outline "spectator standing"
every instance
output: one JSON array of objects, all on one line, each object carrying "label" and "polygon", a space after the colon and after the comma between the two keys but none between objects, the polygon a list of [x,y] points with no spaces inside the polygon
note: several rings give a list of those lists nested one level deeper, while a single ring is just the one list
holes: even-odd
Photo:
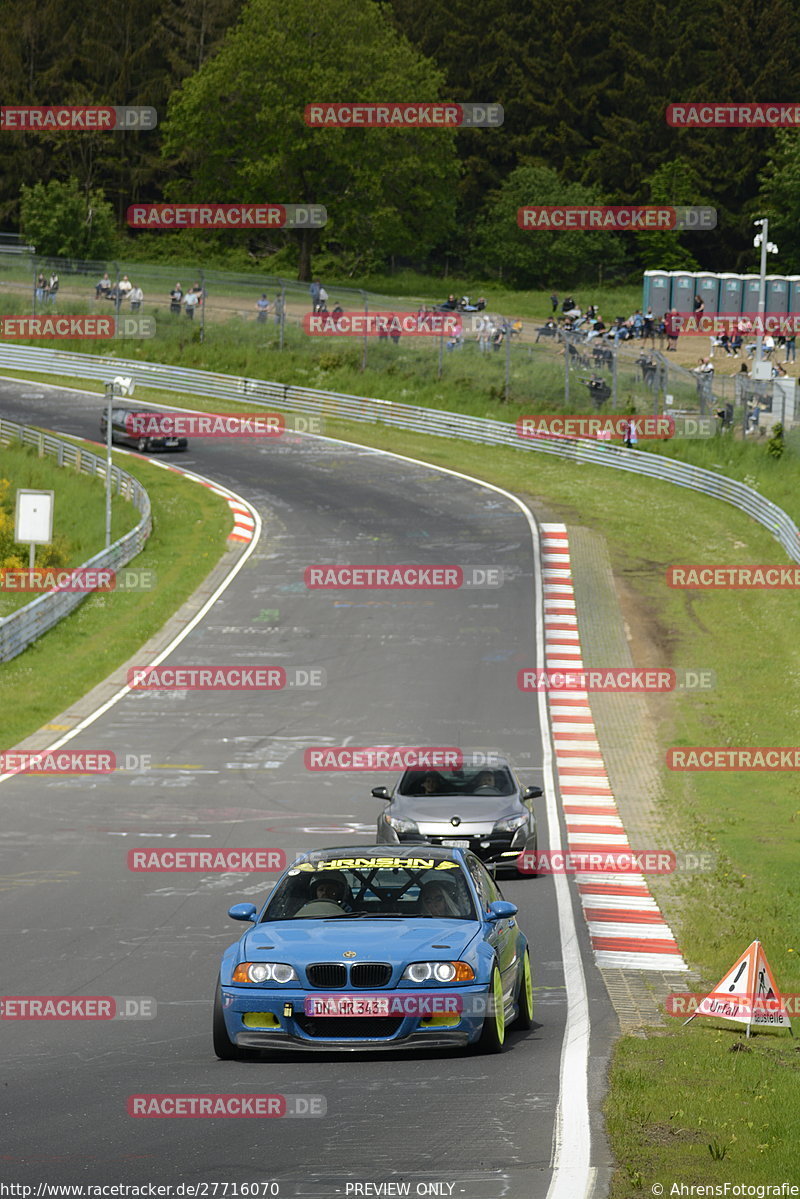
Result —
[{"label": "spectator standing", "polygon": [[784,360],[784,364],[796,361],[796,334],[792,334],[784,338],[786,355]]},{"label": "spectator standing", "polygon": [[257,321],[260,323],[266,323],[270,307],[270,303],[265,292],[261,296],[256,302],[257,314]]},{"label": "spectator standing", "polygon": [[642,331],[643,345],[649,339],[652,344],[652,348],[655,349],[655,339],[654,334],[655,318],[651,307],[649,306],[643,317],[643,327]]},{"label": "spectator standing", "polygon": [[704,314],[704,303],[702,299],[699,295],[695,295],[693,305],[693,315],[698,318]]},{"label": "spectator standing", "polygon": [[624,443],[627,448],[636,448],[638,444],[638,435],[635,421],[631,417],[626,424],[624,434]]},{"label": "spectator standing", "polygon": [[179,281],[172,290],[170,294],[170,312],[174,314],[180,314],[184,294]]},{"label": "spectator standing", "polygon": [[35,296],[36,300],[40,301],[44,300],[46,287],[46,282],[43,273],[39,273],[36,281],[35,292]]},{"label": "spectator standing", "polygon": [[190,319],[194,319],[194,312],[201,302],[201,298],[195,289],[191,289],[186,295],[184,301],[184,307],[186,316]]},{"label": "spectator standing", "polygon": [[312,306],[312,313],[316,313],[320,310],[318,309],[321,286],[320,281],[317,279],[310,284],[309,291],[311,296]]},{"label": "spectator standing", "polygon": [[550,298],[552,313],[554,313],[557,311],[559,299],[558,294],[554,292],[551,294]]},{"label": "spectator standing", "polygon": [[57,273],[53,272],[50,276],[46,291],[46,298],[49,302],[54,303],[56,298],[59,287],[59,278]]},{"label": "spectator standing", "polygon": [[278,291],[274,303],[274,321],[276,325],[280,325],[283,318],[284,310],[284,301],[282,293]]},{"label": "spectator standing", "polygon": [[137,285],[132,288],[129,294],[130,308],[132,312],[138,312],[143,301],[143,290]]},{"label": "spectator standing", "polygon": [[676,352],[679,333],[679,326],[677,309],[671,309],[665,314],[664,319],[665,333],[667,340],[666,352]]},{"label": "spectator standing", "polygon": [[328,311],[327,305],[328,297],[328,293],[324,287],[320,286],[318,295],[317,312],[322,313],[327,313]]}]

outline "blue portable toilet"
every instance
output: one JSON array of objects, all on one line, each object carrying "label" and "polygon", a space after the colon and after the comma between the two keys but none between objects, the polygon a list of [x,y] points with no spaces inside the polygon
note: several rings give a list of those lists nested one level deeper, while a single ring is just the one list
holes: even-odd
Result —
[{"label": "blue portable toilet", "polygon": [[682,314],[692,314],[694,310],[694,297],[696,293],[695,287],[696,281],[693,273],[682,271],[672,271],[671,276],[671,288],[670,307]]},{"label": "blue portable toilet", "polygon": [[800,313],[800,275],[796,275],[787,277],[788,290],[789,294],[789,307],[788,311],[791,313]]},{"label": "blue portable toilet", "polygon": [[718,312],[724,314],[740,314],[742,310],[742,301],[744,276],[731,273],[724,273],[719,276],[719,303]]},{"label": "blue portable toilet", "polygon": [[695,294],[700,296],[703,302],[705,314],[716,314],[719,310],[719,277],[716,273],[702,272],[695,272],[696,290]]},{"label": "blue portable toilet", "polygon": [[649,270],[644,272],[643,301],[643,312],[647,311],[647,306],[651,306],[655,317],[661,317],[670,308],[670,289],[671,281],[670,272],[662,270]]},{"label": "blue portable toilet", "polygon": [[746,275],[742,277],[744,281],[743,287],[742,308],[742,312],[747,314],[752,318],[759,313],[759,299],[760,279],[760,275]]},{"label": "blue portable toilet", "polygon": [[789,312],[789,288],[787,278],[783,276],[766,276],[766,313],[785,314]]}]

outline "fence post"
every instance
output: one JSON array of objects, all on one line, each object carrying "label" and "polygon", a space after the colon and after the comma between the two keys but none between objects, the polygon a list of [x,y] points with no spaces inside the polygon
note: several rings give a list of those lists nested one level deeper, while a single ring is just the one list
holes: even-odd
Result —
[{"label": "fence post", "polygon": [[205,311],[207,299],[205,284],[205,279],[204,270],[200,269],[201,302],[200,306],[201,312],[200,337],[200,342],[204,343],[205,323]]},{"label": "fence post", "polygon": [[510,365],[511,343],[511,324],[506,320],[506,335],[505,333],[506,349],[505,380],[505,402],[509,402],[510,388]]},{"label": "fence post", "polygon": [[[367,327],[368,321],[365,319],[365,328],[363,344],[361,370],[364,371],[367,365],[367,340],[368,342]],[[364,307],[365,318],[367,318],[369,310],[369,305],[367,293],[361,290]]]}]

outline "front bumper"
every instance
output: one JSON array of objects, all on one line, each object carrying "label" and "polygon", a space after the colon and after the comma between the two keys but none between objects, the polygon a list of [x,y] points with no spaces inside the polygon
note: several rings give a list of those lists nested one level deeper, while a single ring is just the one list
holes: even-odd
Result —
[{"label": "front bumper", "polygon": [[[239,1047],[260,1049],[341,1050],[350,1051],[456,1047],[474,1042],[481,1033],[488,996],[487,985],[474,985],[445,988],[440,985],[430,993],[460,995],[465,1010],[439,1015],[407,1015],[392,1017],[348,1017],[326,1018],[305,1016],[305,998],[321,995],[320,991],[293,988],[277,989],[221,985],[223,1015],[229,1039]],[[421,987],[409,989],[389,988],[369,992],[393,999],[421,993]],[[359,995],[358,991],[346,990],[343,995]],[[253,1023],[261,1021],[264,1026],[252,1027]]]},{"label": "front bumper", "polygon": [[448,842],[465,841],[469,844],[462,847],[468,849],[483,862],[514,867],[516,860],[522,852],[535,853],[538,847],[536,834],[526,837],[524,828],[520,833],[499,834],[495,833],[465,833],[460,838],[456,830],[450,833],[429,833],[423,829],[417,834],[397,834],[392,830],[380,837],[384,843],[401,844],[428,844],[441,847]]}]

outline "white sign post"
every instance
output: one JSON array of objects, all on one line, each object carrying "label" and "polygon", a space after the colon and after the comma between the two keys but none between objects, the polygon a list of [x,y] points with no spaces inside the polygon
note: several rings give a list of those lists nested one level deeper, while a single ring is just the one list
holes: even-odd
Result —
[{"label": "white sign post", "polygon": [[51,544],[52,538],[54,499],[54,490],[16,489],[15,542],[29,542],[29,570],[33,571],[35,563],[35,545],[40,544]]}]

